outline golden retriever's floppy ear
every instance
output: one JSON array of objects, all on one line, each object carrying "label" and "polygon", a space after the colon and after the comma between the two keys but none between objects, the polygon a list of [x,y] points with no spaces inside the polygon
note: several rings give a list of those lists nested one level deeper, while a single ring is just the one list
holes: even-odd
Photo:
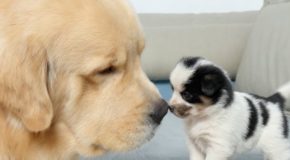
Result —
[{"label": "golden retriever's floppy ear", "polygon": [[47,82],[47,74],[48,70],[47,55],[46,51],[38,40],[30,37],[23,42],[19,40],[14,43],[9,43],[11,46],[6,46],[2,52],[0,50],[0,107],[2,107],[8,112],[18,118],[29,131],[34,132],[38,132],[47,129],[51,123],[53,115],[53,110],[51,101],[48,93]]}]

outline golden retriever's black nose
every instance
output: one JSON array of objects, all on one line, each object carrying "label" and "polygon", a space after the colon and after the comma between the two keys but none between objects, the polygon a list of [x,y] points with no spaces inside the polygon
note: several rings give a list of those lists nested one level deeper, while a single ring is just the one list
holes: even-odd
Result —
[{"label": "golden retriever's black nose", "polygon": [[173,112],[174,112],[174,107],[172,106],[168,106],[170,111]]},{"label": "golden retriever's black nose", "polygon": [[150,114],[151,119],[155,122],[155,123],[160,124],[165,115],[166,115],[168,111],[168,107],[169,107],[166,101],[164,100],[163,100],[159,101],[159,102],[155,104],[153,113]]}]

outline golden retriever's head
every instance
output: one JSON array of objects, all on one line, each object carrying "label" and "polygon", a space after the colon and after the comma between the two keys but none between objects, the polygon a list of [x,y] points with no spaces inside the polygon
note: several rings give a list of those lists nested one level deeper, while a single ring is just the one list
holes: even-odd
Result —
[{"label": "golden retriever's head", "polygon": [[[136,18],[126,1],[122,0],[64,0],[18,2],[19,10],[11,10],[5,20],[0,25],[5,33],[0,32],[0,45],[6,49],[0,50],[0,106],[20,121],[29,132],[36,132],[48,130],[57,123],[64,123],[73,137],[76,144],[76,149],[80,154],[93,155],[108,151],[121,151],[135,148],[151,138],[155,129],[161,121],[167,111],[167,105],[160,97],[159,93],[143,72],[140,63],[140,58],[144,45],[143,36]],[[6,3],[2,7],[8,8],[16,4]]]}]

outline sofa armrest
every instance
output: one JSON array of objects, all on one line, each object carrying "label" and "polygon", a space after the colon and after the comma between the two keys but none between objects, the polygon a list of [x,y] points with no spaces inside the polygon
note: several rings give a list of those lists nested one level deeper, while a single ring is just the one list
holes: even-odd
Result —
[{"label": "sofa armrest", "polygon": [[140,15],[141,22],[144,28],[146,40],[146,47],[142,59],[143,67],[151,79],[156,80],[161,80],[168,79],[170,72],[181,57],[186,56],[201,56],[213,61],[226,69],[232,77],[235,77],[246,43],[256,16],[258,12],[245,12],[243,13],[209,14],[185,14],[187,15],[180,14],[174,15],[170,14],[156,15],[157,14]]}]

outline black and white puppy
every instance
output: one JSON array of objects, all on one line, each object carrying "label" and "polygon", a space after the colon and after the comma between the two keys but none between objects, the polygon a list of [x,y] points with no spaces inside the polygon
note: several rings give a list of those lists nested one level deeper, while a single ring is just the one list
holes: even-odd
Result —
[{"label": "black and white puppy", "polygon": [[177,65],[170,75],[170,80],[173,90],[173,94],[170,103],[172,112],[179,117],[184,118],[186,125],[191,160],[226,160],[232,157],[235,153],[239,153],[256,148],[261,149],[265,154],[265,158],[271,160],[290,160],[290,142],[288,138],[289,133],[286,115],[283,110],[286,100],[290,98],[290,83],[281,88],[273,95],[267,98],[264,98],[256,95],[238,92],[234,92],[232,86],[230,79],[225,71],[216,65],[202,58],[194,57],[188,57],[182,59]]}]

